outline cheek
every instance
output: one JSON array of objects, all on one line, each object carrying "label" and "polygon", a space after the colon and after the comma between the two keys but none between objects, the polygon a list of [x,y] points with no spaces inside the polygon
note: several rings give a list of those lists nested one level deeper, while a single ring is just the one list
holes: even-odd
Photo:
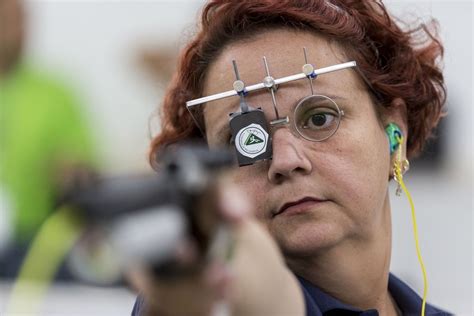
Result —
[{"label": "cheek", "polygon": [[345,133],[341,133],[337,139],[331,145],[333,149],[326,151],[326,158],[320,162],[321,172],[326,173],[325,179],[333,189],[330,193],[335,195],[334,197],[343,207],[351,210],[347,215],[358,218],[359,223],[364,216],[368,221],[372,217],[373,213],[378,211],[383,206],[388,185],[389,161],[388,143],[384,134],[377,125],[374,129],[365,127],[357,132]]},{"label": "cheek", "polygon": [[264,220],[265,201],[266,203],[265,192],[267,192],[268,188],[266,168],[266,162],[261,162],[251,166],[239,167],[233,172],[232,177],[235,184],[237,184],[244,194],[250,201],[252,203],[254,215],[260,220]]}]

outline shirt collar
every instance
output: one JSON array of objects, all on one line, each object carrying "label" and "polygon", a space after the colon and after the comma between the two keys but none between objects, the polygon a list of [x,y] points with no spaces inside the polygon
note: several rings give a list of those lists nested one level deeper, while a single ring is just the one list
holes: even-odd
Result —
[{"label": "shirt collar", "polygon": [[422,304],[422,299],[406,284],[392,274],[390,274],[388,288],[392,296],[402,312],[407,313],[419,313],[420,308]]},{"label": "shirt collar", "polygon": [[297,276],[300,282],[304,289],[314,301],[316,306],[319,308],[322,315],[332,311],[344,311],[344,315],[378,315],[378,312],[375,310],[370,310],[364,311],[343,303],[313,285],[308,281],[301,277]]},{"label": "shirt collar", "polygon": [[[392,296],[403,313],[404,315],[419,314],[421,309],[422,303],[422,298],[415,292],[405,283],[392,274],[390,274],[388,288]],[[438,309],[431,305],[426,304],[425,311],[425,315],[451,315],[448,313]]]},{"label": "shirt collar", "polygon": [[[308,281],[301,277],[297,276],[304,290],[311,298],[319,309],[322,315],[335,310],[342,311],[349,315],[378,315],[377,310],[368,310],[364,311],[343,303],[313,285]],[[404,315],[416,315],[420,313],[422,303],[422,299],[406,284],[390,273],[389,277],[388,288],[393,298]],[[428,304],[426,306],[426,315],[450,315]]]}]

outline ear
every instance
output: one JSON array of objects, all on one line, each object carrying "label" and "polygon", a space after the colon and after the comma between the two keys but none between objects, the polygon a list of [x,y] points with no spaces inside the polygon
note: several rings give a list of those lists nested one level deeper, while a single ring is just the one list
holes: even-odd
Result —
[{"label": "ear", "polygon": [[401,97],[393,99],[389,108],[387,108],[384,117],[384,124],[386,125],[390,123],[394,123],[398,125],[402,131],[405,138],[406,138],[408,130],[407,123],[407,109],[405,101]]},{"label": "ear", "polygon": [[[407,141],[408,134],[407,113],[407,109],[406,104],[404,100],[400,98],[396,98],[391,101],[391,106],[384,111],[383,122],[385,127],[386,126],[391,123],[395,123],[400,129],[402,133],[403,138],[403,142],[397,151],[394,152],[391,157],[391,166],[395,165],[394,164],[395,160],[399,158],[399,151],[401,151],[401,159],[403,162],[407,157]],[[391,169],[390,179],[393,175]]]}]

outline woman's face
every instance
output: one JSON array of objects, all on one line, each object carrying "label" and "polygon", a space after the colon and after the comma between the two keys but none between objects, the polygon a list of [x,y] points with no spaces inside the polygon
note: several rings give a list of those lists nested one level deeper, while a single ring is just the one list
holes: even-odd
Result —
[{"label": "woman's face", "polygon": [[[313,82],[314,93],[330,96],[344,112],[339,128],[333,136],[323,142],[311,142],[295,135],[288,126],[272,131],[273,159],[237,169],[234,175],[236,181],[255,205],[255,215],[268,229],[280,246],[286,256],[303,256],[340,245],[368,241],[379,237],[380,233],[389,232],[389,208],[387,191],[390,162],[388,141],[382,124],[379,120],[367,89],[360,77],[352,68],[318,76]],[[308,62],[320,68],[348,61],[341,46],[311,33],[281,29],[264,32],[249,40],[237,42],[227,47],[211,65],[206,78],[203,96],[230,90],[235,79],[232,65],[233,58],[237,61],[241,79],[248,85],[261,82],[265,76],[262,57],[266,55],[271,75],[276,78],[300,73],[304,63],[303,46],[308,52]],[[205,106],[204,113],[208,143],[212,148],[229,144],[228,114],[239,110],[239,98],[228,98],[209,103]],[[298,101],[312,93],[307,79],[281,85],[276,93],[277,104],[280,116],[291,116]],[[268,91],[250,93],[246,98],[247,103],[253,107],[261,107],[269,121],[275,118],[271,96]]]}]

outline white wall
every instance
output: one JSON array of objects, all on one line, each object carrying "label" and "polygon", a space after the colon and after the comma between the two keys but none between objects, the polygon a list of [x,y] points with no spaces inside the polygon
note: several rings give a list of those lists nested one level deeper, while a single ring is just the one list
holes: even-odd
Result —
[{"label": "white wall", "polygon": [[[94,124],[107,165],[106,169],[114,173],[147,168],[146,155],[148,141],[147,120],[162,95],[162,89],[151,84],[144,75],[137,70],[134,61],[134,51],[140,43],[156,43],[157,47],[177,47],[182,40],[183,30],[190,27],[192,21],[196,16],[202,1],[38,1],[29,0],[27,5],[30,18],[28,55],[42,65],[61,70],[73,78],[84,97],[89,114]],[[412,2],[388,1],[387,6],[398,14],[414,13],[425,18],[432,15],[439,20],[446,48],[445,71],[449,93],[448,104],[449,116],[448,161],[444,169],[433,172],[413,172],[407,178],[408,184],[412,189],[417,207],[422,249],[429,274],[430,286],[429,300],[460,315],[471,315],[473,298],[472,285],[472,201],[473,156],[472,129],[472,103],[473,3],[468,1]],[[404,197],[398,198],[393,197],[394,213],[394,247],[392,270],[420,291],[422,282],[421,275],[416,258],[408,205]]]},{"label": "white wall", "polygon": [[146,157],[148,142],[148,118],[159,102],[162,92],[162,87],[154,87],[136,65],[136,51],[140,45],[152,43],[158,47],[178,47],[182,33],[196,14],[199,3],[163,1],[36,1],[26,1],[30,20],[27,55],[32,59],[49,68],[58,69],[70,76],[84,97],[88,112],[95,126],[101,148],[107,162],[106,169],[113,172],[147,168]]}]

